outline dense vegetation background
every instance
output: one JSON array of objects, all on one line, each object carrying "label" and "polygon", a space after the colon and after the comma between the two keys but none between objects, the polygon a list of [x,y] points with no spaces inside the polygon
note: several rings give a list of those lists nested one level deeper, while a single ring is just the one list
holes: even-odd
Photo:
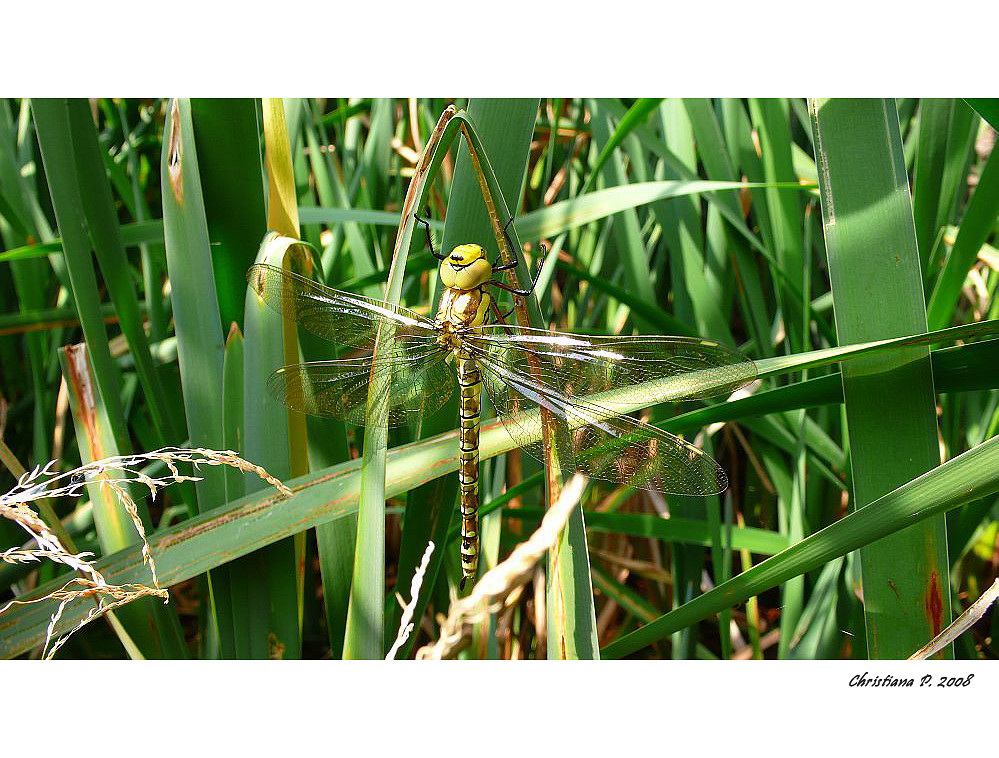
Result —
[{"label": "dense vegetation background", "polygon": [[[539,317],[553,329],[586,333],[700,335],[739,349],[759,363],[761,382],[731,398],[655,405],[641,417],[695,441],[728,471],[731,487],[711,498],[661,497],[592,480],[564,538],[566,565],[554,574],[543,562],[497,613],[475,625],[463,654],[470,657],[879,658],[906,658],[984,593],[999,573],[999,474],[993,443],[999,418],[997,319],[999,159],[994,159],[998,101],[930,100],[453,100],[466,108],[534,271],[542,241],[547,249],[538,289]],[[316,418],[292,423],[263,386],[282,356],[282,321],[246,295],[246,269],[276,250],[260,246],[269,228],[308,241],[317,252],[317,278],[338,289],[383,298],[409,181],[446,100],[0,101],[0,436],[4,444],[0,491],[12,488],[21,471],[54,460],[61,471],[96,458],[180,446],[231,449],[283,480],[300,477],[295,496],[283,501],[254,473],[206,467],[203,482],[175,484],[152,499],[132,489],[170,604],[146,597],[117,610],[120,623],[91,622],[59,651],[71,657],[342,657],[381,657],[390,647],[427,541],[436,542],[416,604],[416,627],[401,656],[435,639],[458,591],[452,401],[417,427],[391,433],[385,475],[386,517],[358,521],[358,501],[379,475],[358,466],[362,437],[354,427]],[[537,527],[547,502],[542,471],[527,455],[483,452],[483,570],[499,562]],[[115,498],[93,486],[81,497],[52,499],[41,516],[58,519],[78,551],[94,551],[110,578],[149,584],[135,529]],[[469,152],[457,135],[423,195],[439,245],[496,244]],[[0,617],[0,646],[6,656],[37,653],[57,601],[9,607]],[[413,241],[398,294],[405,306],[431,314],[441,289],[433,258],[409,221]],[[65,581],[58,563],[0,563],[1,602],[51,590]],[[998,615],[992,610],[943,655],[994,659]],[[874,348],[841,364],[833,348],[916,335],[923,339]],[[12,520],[0,520],[0,549],[24,544],[25,533]],[[94,605],[85,599],[69,605],[59,628],[67,629]],[[65,347],[86,341],[88,365],[79,373]],[[305,357],[329,357],[328,347],[302,336]]]}]

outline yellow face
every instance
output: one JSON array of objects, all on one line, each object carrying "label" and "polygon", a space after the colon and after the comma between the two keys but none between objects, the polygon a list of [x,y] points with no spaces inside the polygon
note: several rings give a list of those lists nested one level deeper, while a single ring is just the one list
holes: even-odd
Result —
[{"label": "yellow face", "polygon": [[455,247],[447,258],[441,263],[440,270],[441,279],[446,287],[464,290],[469,290],[479,287],[492,279],[492,268],[485,256],[485,251],[481,246],[474,244],[466,244]]}]

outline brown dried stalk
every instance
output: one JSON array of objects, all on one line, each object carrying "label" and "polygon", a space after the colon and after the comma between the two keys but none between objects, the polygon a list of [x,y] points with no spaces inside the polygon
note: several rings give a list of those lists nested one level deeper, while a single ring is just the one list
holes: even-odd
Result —
[{"label": "brown dried stalk", "polygon": [[566,486],[557,501],[546,513],[538,530],[515,548],[507,559],[483,575],[467,597],[458,600],[452,604],[447,617],[441,627],[440,637],[436,643],[422,647],[417,654],[417,659],[440,659],[450,656],[462,646],[470,635],[472,626],[504,606],[504,600],[533,576],[535,566],[547,550],[554,546],[573,509],[578,503],[588,480],[586,476],[576,473]]},{"label": "brown dried stalk", "polygon": [[999,598],[999,578],[970,606],[959,617],[924,646],[910,656],[908,660],[927,660],[943,650],[982,618],[988,610]]}]

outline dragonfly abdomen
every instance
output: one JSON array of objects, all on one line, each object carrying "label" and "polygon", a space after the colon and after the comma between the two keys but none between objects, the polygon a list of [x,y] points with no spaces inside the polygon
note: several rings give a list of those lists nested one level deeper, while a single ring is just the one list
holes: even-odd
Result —
[{"label": "dragonfly abdomen", "polygon": [[465,351],[457,350],[455,354],[460,392],[460,433],[459,437],[460,453],[459,469],[461,537],[462,590],[468,578],[474,580],[477,569],[479,549],[478,517],[479,439],[481,401],[481,380],[479,366]]}]

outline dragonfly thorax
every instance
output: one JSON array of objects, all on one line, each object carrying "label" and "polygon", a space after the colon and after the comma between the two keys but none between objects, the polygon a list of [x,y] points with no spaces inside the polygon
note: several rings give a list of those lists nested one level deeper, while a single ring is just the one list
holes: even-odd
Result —
[{"label": "dragonfly thorax", "polygon": [[441,280],[447,288],[441,295],[435,324],[441,333],[438,341],[456,349],[459,345],[458,332],[487,324],[492,297],[483,288],[492,278],[492,267],[486,258],[484,248],[475,244],[458,245],[442,263],[440,269]]},{"label": "dragonfly thorax", "polygon": [[492,302],[492,296],[481,287],[467,290],[451,287],[442,292],[435,323],[441,333],[440,342],[457,348],[457,333],[468,329],[486,324],[489,317],[489,309]]},{"label": "dragonfly thorax", "polygon": [[454,248],[448,257],[443,260],[440,267],[440,277],[446,287],[462,290],[470,290],[481,286],[492,279],[492,267],[486,258],[484,249],[476,244],[464,244]]}]

